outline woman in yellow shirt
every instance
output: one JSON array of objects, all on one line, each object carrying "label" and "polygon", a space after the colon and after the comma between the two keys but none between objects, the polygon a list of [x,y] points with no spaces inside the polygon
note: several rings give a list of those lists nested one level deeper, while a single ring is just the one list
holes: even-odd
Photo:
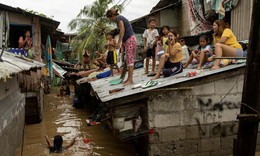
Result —
[{"label": "woman in yellow shirt", "polygon": [[168,38],[167,42],[168,46],[166,53],[161,56],[159,63],[158,70],[156,74],[151,80],[154,80],[159,78],[161,73],[161,71],[165,78],[166,77],[172,76],[176,74],[181,73],[183,70],[183,66],[181,62],[183,58],[182,51],[182,47],[180,43],[176,42],[177,37],[177,33],[173,31],[169,31],[168,34]]},{"label": "woman in yellow shirt", "polygon": [[[230,57],[241,57],[243,56],[243,52],[242,47],[238,42],[235,35],[233,33],[228,27],[227,29],[225,22],[222,20],[216,20],[213,24],[213,28],[214,32],[213,36],[215,48],[214,54],[215,52],[216,57],[223,57],[221,56]],[[219,65],[221,60],[219,59],[218,58],[215,62],[214,66],[211,68],[212,70],[217,69],[221,68],[220,67]]]}]

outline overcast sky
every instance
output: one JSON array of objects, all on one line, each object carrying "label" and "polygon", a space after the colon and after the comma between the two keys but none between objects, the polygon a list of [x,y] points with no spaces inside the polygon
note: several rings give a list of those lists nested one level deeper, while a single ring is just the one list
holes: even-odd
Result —
[{"label": "overcast sky", "polygon": [[[76,16],[79,12],[85,5],[89,5],[93,3],[94,0],[1,0],[0,4],[1,3],[2,3],[9,6],[15,7],[19,7],[23,9],[27,9],[37,11],[38,13],[42,13],[50,17],[54,16],[54,20],[59,21],[60,23],[59,28],[64,32],[68,34],[69,30],[67,26],[71,19],[75,18]],[[150,10],[161,0],[131,0],[122,13],[122,15],[131,20],[138,18],[147,14],[149,14]],[[120,0],[115,0],[116,3]]]}]

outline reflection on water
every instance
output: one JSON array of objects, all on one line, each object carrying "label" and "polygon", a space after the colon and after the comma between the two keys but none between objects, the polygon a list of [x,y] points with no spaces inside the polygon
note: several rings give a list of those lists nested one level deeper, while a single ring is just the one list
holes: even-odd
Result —
[{"label": "reflection on water", "polygon": [[[60,134],[63,138],[63,144],[66,145],[75,137],[77,137],[74,145],[66,151],[62,153],[58,154],[53,154],[51,155],[74,156],[120,156],[122,155],[127,156],[131,156],[135,155],[134,149],[132,144],[121,142],[117,140],[109,129],[103,124],[87,127],[85,120],[88,115],[87,110],[79,109],[74,109],[72,106],[72,99],[69,97],[58,97],[54,94],[50,94],[45,96],[44,100],[45,100],[44,108],[43,121],[39,124],[27,125],[25,129],[24,145],[23,150],[23,156],[44,156],[49,155],[49,151],[46,143],[43,136],[48,135],[52,143],[54,135]],[[20,148],[17,152],[16,156],[20,156],[21,154]],[[89,141],[85,142],[84,143],[84,139]]]}]

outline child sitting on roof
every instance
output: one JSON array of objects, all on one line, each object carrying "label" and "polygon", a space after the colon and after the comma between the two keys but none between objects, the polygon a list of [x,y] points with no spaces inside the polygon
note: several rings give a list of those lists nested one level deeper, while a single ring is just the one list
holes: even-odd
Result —
[{"label": "child sitting on roof", "polygon": [[198,49],[192,51],[192,53],[189,58],[187,62],[184,66],[184,68],[187,68],[189,64],[193,61],[194,57],[198,62],[198,64],[197,69],[200,70],[202,66],[202,64],[207,63],[205,62],[210,61],[207,59],[213,55],[212,49],[210,44],[209,46],[209,40],[208,36],[204,35],[202,35],[201,37],[200,35],[199,41],[199,45]]},{"label": "child sitting on roof", "polygon": [[101,53],[102,52],[97,51],[95,52],[97,59],[96,57],[93,61],[93,65],[94,64],[100,68],[98,69],[102,69],[106,68],[106,55]]}]

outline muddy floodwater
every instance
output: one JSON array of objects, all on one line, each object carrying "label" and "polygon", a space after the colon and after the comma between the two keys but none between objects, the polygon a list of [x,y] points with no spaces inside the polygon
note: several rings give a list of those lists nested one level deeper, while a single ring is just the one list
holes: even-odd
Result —
[{"label": "muddy floodwater", "polygon": [[[86,119],[91,112],[86,109],[74,109],[72,106],[72,97],[59,97],[56,95],[58,91],[53,91],[53,93],[44,96],[44,111],[42,123],[30,125],[26,125],[24,137],[23,152],[23,156],[41,156],[50,155],[47,145],[44,138],[44,135],[48,135],[52,143],[54,135],[60,134],[63,138],[63,145],[67,145],[76,135],[76,141],[74,145],[62,153],[56,154],[51,154],[51,155],[74,156],[134,156],[135,152],[134,145],[129,142],[121,142],[114,136],[109,128],[105,124],[101,124],[92,126],[87,126]],[[21,148],[16,151],[16,156],[21,156]]]}]

